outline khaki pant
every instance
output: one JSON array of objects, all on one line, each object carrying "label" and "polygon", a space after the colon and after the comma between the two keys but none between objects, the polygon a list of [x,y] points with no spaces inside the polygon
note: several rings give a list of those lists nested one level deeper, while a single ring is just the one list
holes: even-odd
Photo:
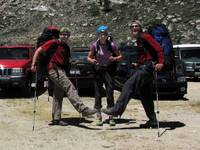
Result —
[{"label": "khaki pant", "polygon": [[48,72],[50,80],[53,82],[54,89],[53,98],[52,115],[53,120],[58,120],[61,118],[62,104],[64,93],[67,96],[70,102],[77,111],[81,113],[86,107],[81,100],[79,96],[77,91],[72,83],[66,75],[65,71],[64,70],[60,68],[55,68],[57,69],[52,69]]}]

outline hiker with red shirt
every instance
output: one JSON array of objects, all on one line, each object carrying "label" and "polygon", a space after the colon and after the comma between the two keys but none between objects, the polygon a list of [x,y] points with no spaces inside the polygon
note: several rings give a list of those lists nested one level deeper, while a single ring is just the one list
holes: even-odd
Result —
[{"label": "hiker with red shirt", "polygon": [[43,52],[47,55],[50,50],[52,54],[49,58],[47,66],[47,71],[48,77],[53,83],[53,97],[52,118],[52,122],[48,125],[67,125],[67,123],[61,120],[61,116],[63,97],[65,93],[70,102],[78,112],[83,114],[84,115],[91,115],[97,112],[96,111],[95,109],[91,109],[85,106],[81,100],[79,96],[77,91],[72,83],[69,79],[66,74],[66,68],[68,68],[70,56],[70,48],[67,43],[70,36],[70,32],[68,28],[64,27],[60,29],[60,36],[59,40],[54,38],[49,40],[42,45],[37,48],[35,53],[33,57],[31,70],[36,72],[36,61]]},{"label": "hiker with red shirt", "polygon": [[[156,71],[160,71],[163,67],[164,60],[164,56],[163,51],[159,44],[151,37],[151,35],[145,32],[142,32],[141,23],[138,21],[133,21],[130,26],[132,38],[137,40],[136,41],[136,42],[139,52],[138,56],[137,61],[132,63],[133,67],[135,67],[136,70],[132,75],[125,83],[123,87],[122,91],[118,99],[115,104],[112,108],[102,109],[102,110],[105,114],[117,116],[119,115],[121,116],[125,110],[128,103],[131,98],[132,95],[138,95],[141,100],[143,106],[147,116],[149,119],[145,124],[141,124],[140,127],[143,128],[151,128],[149,127],[156,128],[157,126],[157,120],[156,115],[154,109],[153,97],[152,93],[153,83],[153,76],[154,68]],[[157,60],[155,64],[153,63],[154,59],[153,53],[156,54]]]}]

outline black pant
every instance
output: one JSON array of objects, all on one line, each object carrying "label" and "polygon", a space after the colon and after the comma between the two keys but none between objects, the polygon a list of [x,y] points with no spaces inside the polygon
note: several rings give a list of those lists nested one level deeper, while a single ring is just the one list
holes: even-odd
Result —
[{"label": "black pant", "polygon": [[107,108],[112,107],[114,106],[113,87],[113,83],[110,71],[105,67],[101,67],[99,65],[96,69],[94,85],[95,91],[95,101],[94,108],[99,109],[103,108],[102,107],[102,99],[101,101],[102,95],[103,83],[105,84],[107,100]]},{"label": "black pant", "polygon": [[151,120],[155,121],[156,119],[156,115],[154,111],[154,107],[152,91],[153,83],[153,66],[151,62],[149,62],[137,68],[136,72],[126,81],[124,85],[121,93],[114,107],[114,108],[116,115],[122,115],[125,110],[128,103],[132,96],[133,95],[139,95],[139,99],[140,98],[145,111],[148,118]]}]

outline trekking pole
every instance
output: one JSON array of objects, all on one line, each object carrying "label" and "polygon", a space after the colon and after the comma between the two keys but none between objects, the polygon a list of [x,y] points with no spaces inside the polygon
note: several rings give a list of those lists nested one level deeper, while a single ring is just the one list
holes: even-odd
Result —
[{"label": "trekking pole", "polygon": [[34,131],[35,127],[35,120],[36,110],[36,106],[37,92],[37,68],[35,74],[35,79],[34,92],[33,105],[33,124],[32,131]]},{"label": "trekking pole", "polygon": [[160,133],[159,128],[160,127],[159,122],[159,106],[158,93],[158,88],[157,81],[158,77],[157,74],[157,70],[154,71],[155,79],[155,88],[156,96],[157,108],[157,112],[156,110],[157,116],[157,123],[158,133],[158,137],[160,137]]},{"label": "trekking pole", "polygon": [[77,79],[78,69],[77,65],[78,61],[74,60],[76,61],[72,61],[72,63],[71,63],[74,69],[74,73],[75,83],[74,85],[77,91],[78,91],[78,83]]},{"label": "trekking pole", "polygon": [[78,84],[77,75],[78,71],[77,62],[73,65],[75,65],[75,84],[77,92],[78,92]]}]

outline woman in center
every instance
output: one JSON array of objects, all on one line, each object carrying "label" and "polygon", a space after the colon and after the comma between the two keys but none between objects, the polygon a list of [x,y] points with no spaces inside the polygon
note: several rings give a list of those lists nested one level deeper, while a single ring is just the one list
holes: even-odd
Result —
[{"label": "woman in center", "polygon": [[[97,40],[90,45],[90,50],[88,54],[87,60],[91,63],[95,65],[94,85],[95,91],[95,101],[94,108],[98,109],[96,116],[97,120],[96,125],[98,126],[102,126],[103,124],[101,112],[102,104],[102,92],[103,84],[105,84],[107,100],[107,108],[113,107],[114,106],[114,102],[113,91],[114,91],[112,77],[113,75],[116,61],[117,61],[121,60],[122,56],[117,48],[116,44],[112,41],[112,39],[108,34],[108,26],[102,25],[98,27],[97,32],[97,36],[98,36]],[[109,115],[109,124],[114,127],[115,123],[112,115]]]}]

